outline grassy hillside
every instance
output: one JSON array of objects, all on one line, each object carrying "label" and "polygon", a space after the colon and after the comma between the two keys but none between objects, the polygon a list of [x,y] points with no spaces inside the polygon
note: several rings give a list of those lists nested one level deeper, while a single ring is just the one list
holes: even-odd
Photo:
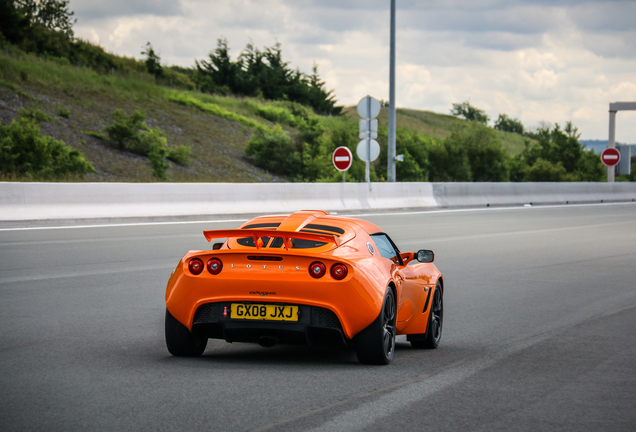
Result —
[{"label": "grassy hillside", "polygon": [[[186,167],[172,163],[168,173],[170,181],[254,182],[283,180],[274,177],[250,164],[244,157],[244,148],[252,133],[251,127],[169,101],[172,95],[182,93],[155,84],[155,78],[147,74],[128,76],[113,74],[101,75],[89,69],[56,63],[25,55],[14,57],[2,52],[0,56],[0,121],[6,125],[18,116],[20,108],[31,110],[40,110],[55,118],[42,124],[42,133],[52,136],[79,150],[96,169],[97,173],[85,175],[84,181],[154,181],[148,158],[119,150],[107,140],[98,137],[104,134],[104,127],[113,122],[109,116],[116,108],[129,112],[137,108],[145,112],[148,126],[161,129],[167,136],[169,146],[188,145],[192,152],[191,165]],[[259,123],[268,123],[244,107],[246,101],[229,98],[207,96],[208,100]]]},{"label": "grassy hillside", "polygon": [[[414,131],[433,138],[443,139],[449,136],[453,130],[460,128],[466,125],[466,120],[446,114],[440,114],[428,111],[400,108],[396,109],[396,123],[397,127]],[[500,131],[496,131],[502,143],[512,156],[521,152],[525,146],[524,143],[528,138],[518,134]],[[379,127],[383,126],[388,128],[388,108],[382,108],[378,118]],[[343,110],[347,116],[353,120],[357,120],[359,116],[355,107],[348,107]]]},{"label": "grassy hillside", "polygon": [[[252,165],[243,151],[255,130],[268,130],[275,124],[265,119],[280,111],[281,116],[286,115],[280,103],[254,99],[219,96],[174,89],[164,85],[157,85],[153,74],[122,72],[98,73],[91,69],[71,65],[66,61],[54,61],[17,52],[1,51],[0,56],[0,122],[6,125],[18,117],[20,110],[41,110],[54,119],[42,123],[41,132],[62,141],[81,152],[98,172],[84,176],[83,181],[121,181],[140,182],[155,181],[148,158],[121,150],[106,138],[104,128],[113,122],[110,116],[114,110],[121,109],[128,113],[138,108],[146,114],[146,124],[166,134],[169,147],[186,146],[191,147],[191,165],[185,166],[170,162],[167,180],[179,182],[242,182],[287,181],[284,177],[274,176]],[[397,128],[409,129],[433,138],[443,139],[466,122],[453,116],[400,108],[397,114]],[[320,118],[327,128],[338,122],[357,124],[358,116],[354,107],[345,108],[343,118],[325,117]],[[498,132],[505,147],[513,155],[523,148],[523,136]],[[384,108],[379,116],[380,124],[386,127],[388,112]],[[284,124],[284,130],[296,133],[292,123],[274,119]]]}]

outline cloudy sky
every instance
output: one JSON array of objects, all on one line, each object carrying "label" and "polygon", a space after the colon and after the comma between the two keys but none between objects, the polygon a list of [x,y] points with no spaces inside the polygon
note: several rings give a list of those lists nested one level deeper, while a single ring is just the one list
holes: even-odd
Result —
[{"label": "cloudy sky", "polygon": [[[493,122],[501,112],[517,118],[530,130],[543,121],[562,124],[570,119],[581,130],[583,139],[608,139],[608,103],[618,101],[636,101],[636,0],[592,1],[560,0],[397,0],[397,67],[396,92],[397,106],[449,113],[452,103],[466,101],[486,111]],[[308,74],[315,62],[328,89],[333,89],[339,104],[353,105],[366,94],[388,101],[390,0],[114,0],[98,2],[93,0],[70,0],[70,7],[78,19],[74,28],[77,36],[100,44],[110,52],[140,58],[142,47],[149,40],[167,65],[190,66],[213,50],[219,37],[227,38],[234,59],[249,42],[261,48],[281,42],[284,61]],[[636,144],[636,111],[619,113],[617,117],[617,141]]]}]

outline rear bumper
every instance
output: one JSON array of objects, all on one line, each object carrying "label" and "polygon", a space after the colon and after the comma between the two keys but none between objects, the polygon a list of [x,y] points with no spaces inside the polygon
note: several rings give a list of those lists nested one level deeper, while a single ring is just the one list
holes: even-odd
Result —
[{"label": "rear bumper", "polygon": [[230,302],[205,303],[196,309],[191,331],[205,335],[209,338],[223,339],[229,342],[277,343],[286,344],[331,345],[345,345],[349,342],[344,335],[341,323],[335,313],[327,309],[308,305],[299,305],[299,318],[297,322],[287,322],[244,320],[230,319],[229,313],[224,316],[224,310],[230,311]]}]

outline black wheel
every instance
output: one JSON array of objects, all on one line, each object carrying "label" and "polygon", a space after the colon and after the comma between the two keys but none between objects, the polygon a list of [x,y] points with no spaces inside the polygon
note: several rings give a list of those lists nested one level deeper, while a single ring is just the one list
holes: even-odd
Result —
[{"label": "black wheel", "polygon": [[438,347],[441,340],[443,321],[443,301],[442,288],[440,282],[436,286],[431,307],[427,329],[424,340],[410,340],[412,347],[420,349],[434,349]]},{"label": "black wheel", "polygon": [[182,324],[168,312],[166,308],[165,323],[165,337],[168,350],[173,356],[193,357],[201,355],[206,347],[208,339],[204,336],[193,334]]},{"label": "black wheel", "polygon": [[361,363],[367,364],[384,365],[389,364],[393,357],[395,349],[396,325],[396,307],[395,298],[392,289],[388,288],[384,298],[383,307],[377,319],[368,327],[358,334],[356,338],[356,349],[358,358]]}]

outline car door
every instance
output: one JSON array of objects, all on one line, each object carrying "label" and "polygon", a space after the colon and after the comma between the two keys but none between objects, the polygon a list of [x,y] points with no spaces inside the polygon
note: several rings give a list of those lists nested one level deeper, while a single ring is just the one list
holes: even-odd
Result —
[{"label": "car door", "polygon": [[412,317],[419,302],[423,289],[421,284],[412,270],[407,266],[405,266],[400,256],[400,252],[388,235],[384,233],[376,233],[371,236],[382,257],[392,261],[392,272],[394,279],[398,285],[397,307],[398,311],[397,315],[398,327],[398,331],[400,328],[400,322],[405,323]]}]

